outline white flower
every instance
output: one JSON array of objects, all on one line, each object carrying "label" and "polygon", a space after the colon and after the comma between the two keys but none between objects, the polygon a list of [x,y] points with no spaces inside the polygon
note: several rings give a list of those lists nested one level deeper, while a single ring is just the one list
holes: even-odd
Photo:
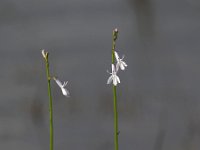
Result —
[{"label": "white flower", "polygon": [[57,84],[61,89],[62,92],[64,96],[69,97],[69,91],[64,87],[67,85],[68,81],[66,82],[64,81],[63,85],[60,80],[55,77],[53,77],[53,78]]},{"label": "white flower", "polygon": [[48,52],[45,52],[44,48],[41,52],[43,57],[46,59],[48,54]]},{"label": "white flower", "polygon": [[123,60],[125,56],[123,55],[121,59],[120,59],[118,54],[115,50],[114,54],[115,52],[115,57],[117,61],[116,68],[117,72],[120,67],[121,70],[125,70],[125,67],[129,66],[123,61]]},{"label": "white flower", "polygon": [[107,83],[108,84],[112,83],[110,82],[113,81],[113,85],[117,86],[118,83],[120,83],[120,80],[118,76],[117,75],[117,74],[114,64],[112,64],[112,73],[108,72],[109,73],[112,75],[108,78]]}]

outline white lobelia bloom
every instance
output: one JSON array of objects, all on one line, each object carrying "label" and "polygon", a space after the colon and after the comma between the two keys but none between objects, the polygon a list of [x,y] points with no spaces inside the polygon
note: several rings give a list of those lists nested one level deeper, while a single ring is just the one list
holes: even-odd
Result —
[{"label": "white lobelia bloom", "polygon": [[120,59],[118,54],[115,50],[114,54],[115,52],[115,57],[117,61],[116,68],[117,72],[120,67],[121,70],[125,70],[125,67],[129,66],[123,61],[123,60],[125,56],[123,55],[121,59]]},{"label": "white lobelia bloom", "polygon": [[62,92],[64,96],[69,97],[70,93],[69,95],[69,91],[64,87],[67,85],[68,81],[66,82],[64,81],[63,85],[60,80],[55,77],[53,77],[53,78],[59,87],[60,87]]},{"label": "white lobelia bloom", "polygon": [[117,77],[117,72],[115,68],[114,64],[112,64],[112,73],[108,72],[109,73],[112,75],[108,78],[107,83],[108,84],[112,83],[110,82],[113,81],[113,85],[117,86],[118,83],[120,83],[120,80],[118,76]]}]

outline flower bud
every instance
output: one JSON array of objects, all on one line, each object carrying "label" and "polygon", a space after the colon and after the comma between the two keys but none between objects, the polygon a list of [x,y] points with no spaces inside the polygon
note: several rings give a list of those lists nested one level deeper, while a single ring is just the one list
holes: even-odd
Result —
[{"label": "flower bud", "polygon": [[42,55],[44,58],[46,60],[48,56],[48,52],[45,52],[44,48],[41,53],[42,53]]}]

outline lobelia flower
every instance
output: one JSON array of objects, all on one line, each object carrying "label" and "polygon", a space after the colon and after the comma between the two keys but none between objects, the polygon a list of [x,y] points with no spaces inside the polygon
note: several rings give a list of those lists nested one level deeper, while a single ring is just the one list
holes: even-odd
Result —
[{"label": "lobelia flower", "polygon": [[113,81],[113,85],[117,86],[118,83],[120,83],[120,80],[118,76],[117,77],[117,72],[115,68],[114,64],[112,64],[112,73],[108,72],[109,73],[112,75],[108,78],[107,83],[108,84],[112,83],[110,82]]},{"label": "lobelia flower", "polygon": [[115,57],[117,61],[116,68],[117,72],[120,67],[121,70],[125,70],[125,67],[129,66],[123,61],[123,60],[125,56],[123,55],[121,59],[120,59],[118,54],[115,50],[114,54],[115,52]]},{"label": "lobelia flower", "polygon": [[61,89],[62,92],[64,96],[69,97],[69,91],[64,87],[67,85],[68,81],[66,82],[64,81],[62,85],[62,82],[60,80],[55,77],[53,77],[53,78],[57,84]]}]

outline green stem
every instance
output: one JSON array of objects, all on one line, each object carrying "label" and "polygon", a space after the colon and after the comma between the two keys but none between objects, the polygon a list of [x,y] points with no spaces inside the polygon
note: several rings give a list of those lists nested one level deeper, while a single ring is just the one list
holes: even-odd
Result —
[{"label": "green stem", "polygon": [[54,134],[53,129],[53,108],[52,104],[53,106],[52,101],[51,86],[51,78],[49,69],[48,54],[47,55],[47,56],[45,60],[46,64],[46,72],[47,76],[48,88],[49,104],[49,117],[50,125],[49,123],[50,127],[50,150],[53,150],[53,134],[54,136],[53,132]]},{"label": "green stem", "polygon": [[118,118],[117,103],[117,97],[116,90],[116,86],[113,85],[113,98],[114,108],[113,106],[114,110],[114,140],[115,150],[118,150]]},{"label": "green stem", "polygon": [[[119,135],[118,126],[118,118],[117,103],[117,96],[116,87],[117,86],[113,85],[113,102],[114,118],[114,140],[115,150],[118,150],[118,133]],[[113,29],[113,33],[112,48],[112,64],[116,63],[115,62],[115,57],[114,53],[115,49],[115,43],[117,39],[118,32],[116,28],[114,31]]]}]

